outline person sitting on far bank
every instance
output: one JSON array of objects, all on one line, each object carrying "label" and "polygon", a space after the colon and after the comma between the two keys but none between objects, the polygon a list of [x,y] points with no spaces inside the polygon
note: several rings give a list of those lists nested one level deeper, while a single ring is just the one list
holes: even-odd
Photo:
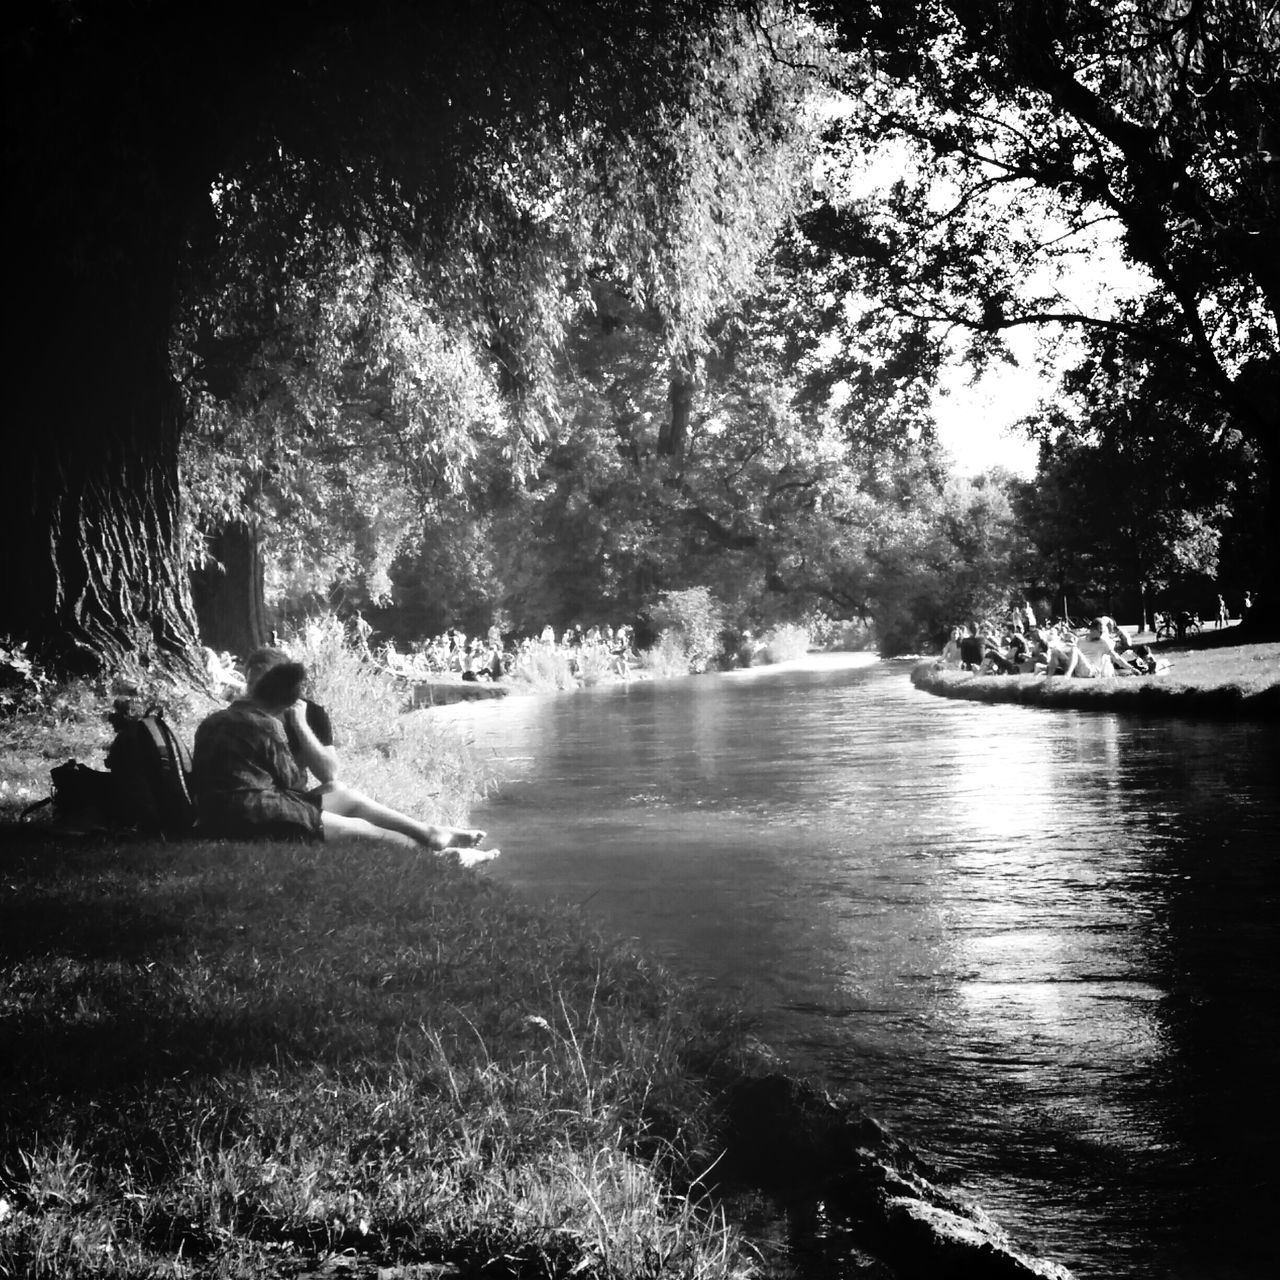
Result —
[{"label": "person sitting on far bank", "polygon": [[1064,675],[1069,676],[1108,678],[1114,674],[1135,675],[1140,673],[1120,655],[1111,639],[1106,633],[1105,621],[1095,617],[1085,638],[1078,638],[1073,646],[1071,657]]},{"label": "person sitting on far bank", "polygon": [[1064,628],[1051,627],[1044,633],[1045,653],[1045,675],[1050,676],[1065,673],[1072,659],[1075,648],[1075,635]]},{"label": "person sitting on far bank", "polygon": [[1149,645],[1141,644],[1128,651],[1121,651],[1126,661],[1134,668],[1137,673],[1143,675],[1156,675],[1160,670],[1159,662],[1153,654]]},{"label": "person sitting on far bank", "polygon": [[979,668],[979,674],[989,675],[1002,674],[1017,674],[1017,664],[1010,654],[1007,643],[1003,648],[992,639],[987,639],[985,643],[982,662]]},{"label": "person sitting on far bank", "polygon": [[979,632],[976,624],[969,623],[959,640],[961,659],[961,668],[965,670],[976,671],[981,667],[985,655],[986,645],[985,639]]},{"label": "person sitting on far bank", "polygon": [[1103,627],[1103,634],[1110,639],[1114,647],[1118,652],[1123,653],[1127,650],[1132,648],[1132,643],[1130,637],[1112,617],[1104,615],[1097,620],[1101,622]]},{"label": "person sitting on far bank", "polygon": [[941,669],[956,669],[960,667],[962,660],[960,640],[962,636],[962,629],[958,626],[952,626],[948,640],[935,663],[935,667]]},{"label": "person sitting on far bank", "polygon": [[[361,835],[440,852],[456,851],[460,862],[468,866],[500,856],[496,849],[480,850],[485,831],[429,825],[377,802],[337,780],[338,762],[328,713],[303,697],[308,672],[280,649],[258,649],[246,663],[247,696],[212,714],[197,728],[193,758],[193,784],[201,828],[210,834],[240,837],[320,839],[329,836]],[[308,789],[308,769],[320,782]]]}]

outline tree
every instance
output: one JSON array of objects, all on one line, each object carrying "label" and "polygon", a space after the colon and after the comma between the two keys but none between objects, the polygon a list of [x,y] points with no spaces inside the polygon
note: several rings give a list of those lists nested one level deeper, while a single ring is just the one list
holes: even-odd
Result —
[{"label": "tree", "polygon": [[[835,23],[849,59],[849,111],[831,126],[834,165],[853,175],[816,216],[830,261],[870,296],[886,302],[920,344],[958,333],[969,334],[968,356],[976,363],[1000,355],[999,336],[1016,326],[1071,326],[1112,341],[1181,376],[1207,431],[1225,416],[1258,453],[1268,487],[1270,575],[1280,550],[1280,491],[1274,483],[1280,448],[1280,264],[1266,247],[1280,239],[1280,14],[1265,0],[1055,0],[1030,6],[1011,0],[892,0],[873,4],[845,0],[817,8]],[[1099,252],[1132,265],[1137,299],[1107,293],[1093,306],[1062,268]],[[894,170],[877,198],[866,166],[848,160],[887,150]]]},{"label": "tree", "polygon": [[[1241,592],[1256,580],[1257,562],[1251,559],[1236,516],[1256,509],[1258,480],[1254,454],[1221,406],[1210,420],[1183,373],[1148,358],[1142,347],[1102,333],[1087,344],[1083,360],[1064,375],[1060,397],[1028,425],[1044,441],[1037,476],[1017,502],[1020,518],[1040,551],[1040,578],[1054,599],[1085,597],[1092,612],[1117,612],[1112,597],[1118,592],[1130,608],[1147,611],[1159,601],[1203,607],[1219,587]],[[1222,555],[1222,547],[1234,548],[1231,564]]]},{"label": "tree", "polygon": [[624,244],[635,261],[671,261],[649,232],[636,192],[659,205],[682,186],[681,124],[697,91],[709,44],[728,38],[713,25],[721,4],[580,0],[414,3],[409,0],[283,0],[275,4],[171,2],[92,4],[48,2],[10,15],[4,50],[8,243],[18,245],[11,297],[21,322],[12,349],[12,467],[25,479],[21,500],[6,507],[1,531],[13,565],[0,615],[0,633],[19,635],[70,670],[186,654],[195,633],[187,593],[177,470],[184,411],[170,370],[170,342],[180,298],[201,293],[208,264],[238,256],[260,314],[270,314],[284,283],[310,270],[313,252],[336,234],[392,251],[402,246],[474,303],[470,318],[482,344],[528,368],[546,342],[519,315],[484,306],[489,285],[532,261],[512,248],[530,242],[545,256],[547,240],[535,233],[544,212],[572,213],[580,240]]}]

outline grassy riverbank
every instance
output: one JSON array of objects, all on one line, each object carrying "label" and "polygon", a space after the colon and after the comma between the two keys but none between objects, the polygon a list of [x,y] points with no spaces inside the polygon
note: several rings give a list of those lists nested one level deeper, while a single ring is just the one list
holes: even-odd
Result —
[{"label": "grassy riverbank", "polygon": [[1159,646],[1155,651],[1170,664],[1167,671],[1153,677],[1122,677],[1100,680],[1034,676],[979,676],[968,672],[935,670],[931,661],[919,664],[912,670],[913,683],[931,693],[970,700],[1089,710],[1121,710],[1139,714],[1186,715],[1222,718],[1280,719],[1280,641],[1230,644],[1230,632],[1216,633],[1185,643]]},{"label": "grassy riverbank", "polygon": [[727,1276],[737,1259],[734,1233],[669,1188],[679,1188],[704,1157],[705,1065],[734,1059],[734,1022],[697,1005],[643,958],[589,934],[579,920],[537,909],[440,860],[376,846],[308,848],[193,842],[177,845],[101,843],[53,850],[40,841],[5,850],[0,917],[5,1052],[0,1057],[0,1274],[15,1276],[275,1276],[290,1250],[321,1253],[353,1246],[376,1257],[438,1260],[552,1274]]},{"label": "grassy riverbank", "polygon": [[[288,1274],[298,1258],[354,1248],[365,1256],[545,1275],[725,1277],[738,1263],[738,1238],[690,1189],[708,1158],[708,1070],[729,1071],[742,1036],[733,1019],[705,1006],[641,956],[597,936],[575,915],[535,907],[447,861],[369,842],[330,843],[320,848],[191,840],[176,843],[87,836],[48,822],[14,826],[18,808],[48,791],[49,767],[71,757],[98,768],[109,737],[106,693],[82,685],[41,689],[0,723],[0,813],[9,820],[0,849],[0,1277],[251,1277]],[[460,736],[424,711],[402,714],[403,694],[322,627],[298,641],[340,733],[344,778],[431,821],[460,822],[486,780]],[[162,700],[186,739],[213,702],[189,691],[149,690],[138,701]]]}]

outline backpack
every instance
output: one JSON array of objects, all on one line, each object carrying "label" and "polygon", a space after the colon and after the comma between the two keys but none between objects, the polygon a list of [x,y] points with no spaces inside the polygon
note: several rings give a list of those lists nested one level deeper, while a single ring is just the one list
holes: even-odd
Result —
[{"label": "backpack", "polygon": [[191,763],[189,753],[157,707],[135,717],[119,707],[110,719],[117,732],[106,756],[107,770],[95,770],[71,759],[51,771],[52,795],[27,807],[22,818],[46,805],[51,805],[58,819],[100,830],[124,829],[176,838],[190,831],[196,817],[190,786]]},{"label": "backpack", "polygon": [[139,718],[118,714],[111,719],[118,732],[107,754],[106,763],[112,777],[116,820],[123,825],[172,837],[188,833],[195,822],[195,809],[190,785],[191,759],[188,750],[158,708],[153,707]]}]

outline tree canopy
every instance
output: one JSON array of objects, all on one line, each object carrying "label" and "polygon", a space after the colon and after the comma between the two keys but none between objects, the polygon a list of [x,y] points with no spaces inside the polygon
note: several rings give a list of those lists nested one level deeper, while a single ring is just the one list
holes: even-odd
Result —
[{"label": "tree canopy", "polygon": [[[636,290],[662,295],[666,343],[674,354],[698,347],[709,301],[737,269],[728,253],[743,222],[726,216],[718,255],[706,233],[680,240],[678,208],[701,180],[718,185],[735,166],[750,174],[770,117],[785,120],[785,96],[733,55],[761,13],[756,4],[583,1],[413,4],[405,0],[298,0],[267,6],[152,3],[32,4],[10,19],[5,48],[10,233],[24,248],[16,284],[23,324],[16,352],[18,419],[43,428],[22,433],[15,462],[32,478],[29,499],[5,527],[18,569],[0,626],[81,667],[184,651],[193,637],[183,578],[185,559],[177,490],[177,456],[185,413],[169,364],[180,307],[192,339],[185,374],[216,398],[242,396],[265,347],[279,340],[296,282],[349,262],[352,249],[411,266],[456,341],[483,355],[510,401],[544,387],[568,272],[596,250],[627,266]],[[727,114],[719,97],[726,76],[742,89]],[[690,244],[705,256],[698,276],[689,275]]]},{"label": "tree canopy", "polygon": [[[285,0],[269,6],[166,0],[32,0],[7,18],[5,41],[7,223],[15,254],[14,465],[31,482],[2,516],[14,567],[0,628],[73,670],[182,658],[195,640],[187,567],[265,545],[278,579],[349,584],[359,600],[449,598],[460,611],[579,612],[589,599],[636,614],[660,592],[721,582],[743,618],[785,605],[875,615],[901,645],[1008,589],[1027,565],[1025,533],[1088,540],[1089,521],[1056,527],[1051,503],[1127,476],[1117,501],[1177,515],[1121,542],[1161,581],[1154,542],[1243,555],[1246,501],[1269,513],[1260,546],[1280,546],[1275,470],[1280,389],[1277,230],[1280,18],[1263,0],[1055,0],[1030,8],[1013,0],[477,0]],[[1045,412],[1038,429],[1057,444],[1040,476],[1043,502],[1009,506],[1010,478],[949,482],[932,445],[931,384],[944,359],[1009,360],[1002,336],[1025,325],[1083,334],[1061,413]],[[1082,263],[1125,263],[1126,287],[1098,273],[1081,295]],[[1098,541],[1078,563],[1118,565]]]},{"label": "tree canopy", "polygon": [[[1140,381],[1153,369],[1176,375],[1188,414],[1210,438],[1229,426],[1257,450],[1275,547],[1280,511],[1274,484],[1280,399],[1280,276],[1271,246],[1280,238],[1280,17],[1273,6],[1252,0],[1056,0],[1028,7],[1013,0],[932,0],[867,4],[852,1],[817,6],[835,26],[849,58],[846,108],[828,128],[832,190],[806,219],[811,258],[835,291],[877,298],[898,328],[897,350],[929,364],[959,340],[973,365],[1005,357],[1000,336],[1020,327],[1069,327],[1088,335],[1097,394],[1109,395],[1132,374]],[[835,307],[818,338],[852,343],[860,329],[888,321],[865,306],[859,314]],[[1127,266],[1127,290],[1112,287]]]}]

